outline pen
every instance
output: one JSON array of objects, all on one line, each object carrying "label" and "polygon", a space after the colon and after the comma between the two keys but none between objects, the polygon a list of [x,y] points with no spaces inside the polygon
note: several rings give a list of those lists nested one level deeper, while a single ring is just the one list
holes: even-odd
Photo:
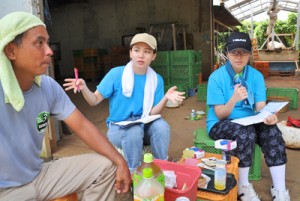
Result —
[{"label": "pen", "polygon": [[76,68],[74,68],[75,79],[75,83],[77,88],[77,92],[80,92],[80,86],[76,84],[78,79],[78,69]]}]

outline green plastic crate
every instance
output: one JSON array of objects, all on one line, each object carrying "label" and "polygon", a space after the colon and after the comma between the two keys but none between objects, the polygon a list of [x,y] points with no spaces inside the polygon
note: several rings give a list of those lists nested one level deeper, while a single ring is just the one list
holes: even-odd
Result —
[{"label": "green plastic crate", "polygon": [[187,85],[183,84],[172,84],[174,85],[170,84],[172,85],[165,85],[164,88],[164,92],[166,93],[168,89],[169,89],[174,86],[177,86],[177,91],[184,92],[185,92],[184,96],[186,97],[184,98],[188,98],[188,89]]},{"label": "green plastic crate", "polygon": [[170,51],[170,59],[171,65],[187,65],[194,64],[200,62],[201,62],[201,52],[199,49],[198,51],[192,50],[179,50],[175,51]]},{"label": "green plastic crate", "polygon": [[[208,135],[206,128],[199,128],[194,131],[194,146],[195,146],[209,153],[221,154],[221,150],[214,147],[214,140],[211,139]],[[254,155],[254,159],[253,164],[250,169],[249,174],[249,180],[260,180],[261,178],[261,159],[262,155],[261,153],[261,149],[257,144],[255,147]]]},{"label": "green plastic crate", "polygon": [[197,77],[200,72],[201,74],[201,62],[197,63],[196,63],[188,65],[172,65],[171,68],[171,78],[189,78],[197,75]]},{"label": "green plastic crate", "polygon": [[170,66],[170,52],[168,51],[161,51],[157,52],[157,53],[156,57],[154,61],[152,61],[150,66],[154,68],[158,65],[159,66]]},{"label": "green plastic crate", "polygon": [[152,67],[156,73],[157,73],[162,76],[163,80],[164,78],[164,83],[165,85],[169,85],[170,83],[170,66],[162,65],[156,65]]},{"label": "green plastic crate", "polygon": [[290,98],[289,109],[297,109],[298,107],[298,96],[299,90],[296,88],[267,88],[266,95],[267,93],[267,97],[272,96],[282,96]]},{"label": "green plastic crate", "polygon": [[197,88],[197,100],[202,102],[206,102],[207,92],[207,84],[199,84]]}]

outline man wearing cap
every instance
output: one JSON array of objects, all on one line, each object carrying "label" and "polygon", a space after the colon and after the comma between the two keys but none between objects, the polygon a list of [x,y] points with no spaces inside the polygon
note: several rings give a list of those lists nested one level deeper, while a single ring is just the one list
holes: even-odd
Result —
[{"label": "man wearing cap", "polygon": [[[44,23],[37,17],[31,14],[23,12],[13,12],[0,19],[0,109],[1,113],[0,122],[0,201],[25,200],[49,200],[62,197],[77,191],[81,200],[100,201],[115,200],[116,192],[123,193],[129,191],[131,179],[126,162],[104,135],[102,135],[94,125],[84,117],[71,101],[58,83],[50,77],[45,75],[53,53],[49,46],[49,37]],[[63,121],[91,147],[96,153],[67,157],[44,163],[40,156],[44,135],[50,116]]]},{"label": "man wearing cap", "polygon": [[109,99],[109,114],[107,121],[108,130],[107,135],[110,141],[117,147],[122,149],[131,173],[141,164],[141,161],[144,145],[151,145],[151,149],[155,158],[166,160],[168,159],[168,151],[170,140],[170,128],[166,121],[162,118],[158,119],[146,124],[135,124],[128,126],[120,126],[114,123],[124,121],[132,121],[152,115],[160,114],[168,100],[175,102],[184,100],[183,92],[176,91],[176,86],[170,88],[164,95],[164,83],[162,77],[155,72],[149,65],[156,58],[157,44],[156,40],[153,36],[146,33],[141,33],[135,35],[132,39],[129,52],[131,61],[124,66],[116,67],[111,69],[102,80],[94,93],[89,90],[84,80],[80,79],[65,79],[65,84],[66,90],[76,89],[76,85],[79,86],[85,99],[91,106],[95,106],[105,99]]},{"label": "man wearing cap", "polygon": [[207,102],[209,109],[207,120],[206,122],[209,135],[213,140],[224,139],[228,139],[237,141],[237,148],[233,150],[233,154],[240,159],[239,166],[238,193],[239,198],[243,201],[260,201],[248,179],[249,171],[252,164],[255,144],[259,145],[263,151],[266,163],[270,169],[273,184],[271,187],[271,194],[274,201],[290,201],[289,193],[285,184],[285,169],[287,161],[287,157],[285,149],[285,144],[280,131],[276,125],[278,121],[277,115],[273,114],[267,117],[264,122],[247,126],[243,126],[236,123],[231,122],[231,120],[255,115],[256,111],[260,111],[266,104],[266,88],[263,75],[248,64],[252,48],[250,39],[248,34],[239,32],[234,32],[227,38],[225,49],[228,59],[225,65],[216,70],[210,75],[208,83]]}]

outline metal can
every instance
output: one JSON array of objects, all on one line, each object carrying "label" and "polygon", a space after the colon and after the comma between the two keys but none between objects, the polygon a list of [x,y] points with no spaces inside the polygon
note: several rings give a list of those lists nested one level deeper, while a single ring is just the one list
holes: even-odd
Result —
[{"label": "metal can", "polygon": [[228,163],[226,164],[231,164],[231,155],[230,150],[222,150],[222,160],[224,160]]}]

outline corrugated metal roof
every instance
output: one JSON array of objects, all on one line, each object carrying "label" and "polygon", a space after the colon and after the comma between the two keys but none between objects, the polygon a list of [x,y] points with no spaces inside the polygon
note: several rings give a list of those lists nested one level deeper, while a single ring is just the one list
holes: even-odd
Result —
[{"label": "corrugated metal roof", "polygon": [[224,5],[231,13],[236,18],[241,21],[245,20],[246,19],[251,18],[251,14],[253,13],[253,16],[260,14],[267,11],[273,4],[275,1],[277,6],[279,6],[281,10],[283,10],[297,13],[297,9],[299,4],[299,0],[223,0],[224,4]]}]

